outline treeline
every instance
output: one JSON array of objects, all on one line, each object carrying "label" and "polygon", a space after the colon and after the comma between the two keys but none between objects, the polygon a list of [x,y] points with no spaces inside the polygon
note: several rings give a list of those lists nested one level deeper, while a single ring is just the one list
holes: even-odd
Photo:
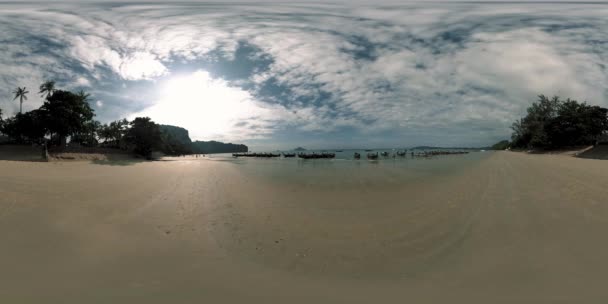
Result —
[{"label": "treeline", "polygon": [[163,134],[159,125],[155,123],[146,117],[138,117],[131,121],[124,119],[107,124],[102,124],[98,121],[94,120],[95,114],[88,102],[89,94],[83,91],[76,93],[64,90],[56,90],[54,82],[50,81],[40,85],[40,93],[45,99],[43,105],[37,109],[23,113],[21,105],[29,92],[26,88],[18,88],[13,92],[20,103],[20,112],[13,117],[3,119],[0,109],[0,132],[8,138],[8,143],[25,144],[36,144],[52,146],[65,147],[69,138],[71,144],[76,144],[87,147],[107,147],[120,149],[133,152],[147,158],[151,157],[153,151],[160,151],[169,155],[187,154],[192,152],[190,147],[176,144],[170,134]]},{"label": "treeline", "polygon": [[599,137],[608,131],[608,109],[597,106],[593,106],[570,99],[563,100],[557,96],[550,98],[540,94],[538,101],[533,103],[527,110],[526,116],[514,122],[511,127],[513,131],[510,142],[501,141],[492,147],[499,149],[504,149],[508,147],[526,149],[553,149],[596,144]]},{"label": "treeline", "polygon": [[90,95],[83,91],[75,93],[69,91],[56,89],[54,81],[48,81],[41,85],[39,93],[45,98],[43,105],[39,108],[28,112],[22,113],[22,103],[27,100],[28,89],[19,87],[14,92],[14,99],[20,101],[20,112],[13,117],[3,120],[0,108],[0,133],[8,137],[8,143],[25,144],[36,144],[60,147],[66,147],[69,138],[70,145],[76,144],[86,147],[95,147],[114,148],[136,153],[147,158],[151,157],[153,151],[159,151],[167,155],[182,155],[198,153],[216,153],[247,152],[248,148],[244,145],[225,144],[220,142],[192,142],[186,129],[174,126],[157,124],[147,117],[138,117],[131,121],[123,119],[106,124],[102,124],[94,119],[95,113],[88,103]]}]

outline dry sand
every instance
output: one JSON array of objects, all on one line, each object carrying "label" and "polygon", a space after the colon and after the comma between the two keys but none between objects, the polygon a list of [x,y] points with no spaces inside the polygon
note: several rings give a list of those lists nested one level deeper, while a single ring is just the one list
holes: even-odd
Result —
[{"label": "dry sand", "polygon": [[608,299],[608,162],[553,155],[530,155],[512,152],[498,152],[453,175],[429,178],[397,187],[366,186],[342,188],[280,187],[266,180],[251,180],[230,162],[194,160],[129,163],[84,162],[40,163],[0,161],[0,303],[606,303]]}]

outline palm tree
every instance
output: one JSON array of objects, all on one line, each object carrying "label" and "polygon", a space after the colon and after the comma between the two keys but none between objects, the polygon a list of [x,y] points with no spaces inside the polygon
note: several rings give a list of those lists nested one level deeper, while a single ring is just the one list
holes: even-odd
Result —
[{"label": "palm tree", "polygon": [[27,100],[27,98],[26,94],[27,94],[30,92],[26,90],[26,87],[20,88],[22,87],[19,87],[13,91],[13,94],[15,94],[14,100],[18,98],[20,99],[20,113],[22,113],[22,104],[24,99]]},{"label": "palm tree", "polygon": [[45,97],[52,96],[53,92],[56,90],[55,87],[55,82],[53,81],[47,81],[42,84],[39,86],[40,92],[38,93],[42,94],[41,97]]},{"label": "palm tree", "polygon": [[85,102],[89,100],[90,94],[85,92],[84,90],[80,90],[76,95],[79,97],[82,102]]}]

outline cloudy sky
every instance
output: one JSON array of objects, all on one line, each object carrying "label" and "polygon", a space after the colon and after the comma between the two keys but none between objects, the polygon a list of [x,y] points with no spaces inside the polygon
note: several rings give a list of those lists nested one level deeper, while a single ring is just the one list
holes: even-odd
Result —
[{"label": "cloudy sky", "polygon": [[537,94],[558,95],[608,107],[608,4],[554,3],[409,3],[360,1],[355,4],[318,2],[284,3],[269,1],[264,4],[203,2],[173,4],[139,3],[69,3],[47,2],[40,4],[22,2],[0,3],[0,106],[7,117],[19,110],[10,93],[16,86],[26,86],[31,92],[23,110],[35,109],[43,103],[35,88],[46,79],[56,80],[60,88],[88,90],[93,96],[91,104],[101,122],[146,115],[160,123],[182,126],[188,129],[193,139],[243,142],[255,149],[277,149],[303,146],[311,148],[403,147],[419,145],[468,146],[487,145],[510,136],[510,122],[520,117]]}]

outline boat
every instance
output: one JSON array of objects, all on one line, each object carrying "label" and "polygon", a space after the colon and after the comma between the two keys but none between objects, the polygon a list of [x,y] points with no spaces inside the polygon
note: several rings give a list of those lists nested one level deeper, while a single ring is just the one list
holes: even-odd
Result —
[{"label": "boat", "polygon": [[232,153],[233,157],[252,157],[267,158],[278,157],[282,156],[280,154],[266,153]]},{"label": "boat", "polygon": [[384,157],[388,157],[389,156],[389,152],[385,152],[387,151],[383,152],[380,154]]},{"label": "boat", "polygon": [[304,159],[328,159],[335,158],[335,153],[329,153],[327,152],[317,153],[314,152],[310,154],[304,153],[298,153],[298,157]]},{"label": "boat", "polygon": [[367,154],[367,158],[371,160],[377,160],[379,156],[378,153],[378,152],[374,153],[369,153]]},{"label": "boat", "polygon": [[360,159],[361,157],[360,153],[355,152],[353,157],[355,158],[353,159]]},{"label": "boat", "polygon": [[296,153],[282,153],[283,157],[288,158],[292,158],[296,156]]},{"label": "boat", "polygon": [[413,151],[411,156],[424,157],[430,157],[444,155],[456,155],[467,154],[470,152],[468,151],[424,151],[420,152],[417,152],[415,155]]}]

